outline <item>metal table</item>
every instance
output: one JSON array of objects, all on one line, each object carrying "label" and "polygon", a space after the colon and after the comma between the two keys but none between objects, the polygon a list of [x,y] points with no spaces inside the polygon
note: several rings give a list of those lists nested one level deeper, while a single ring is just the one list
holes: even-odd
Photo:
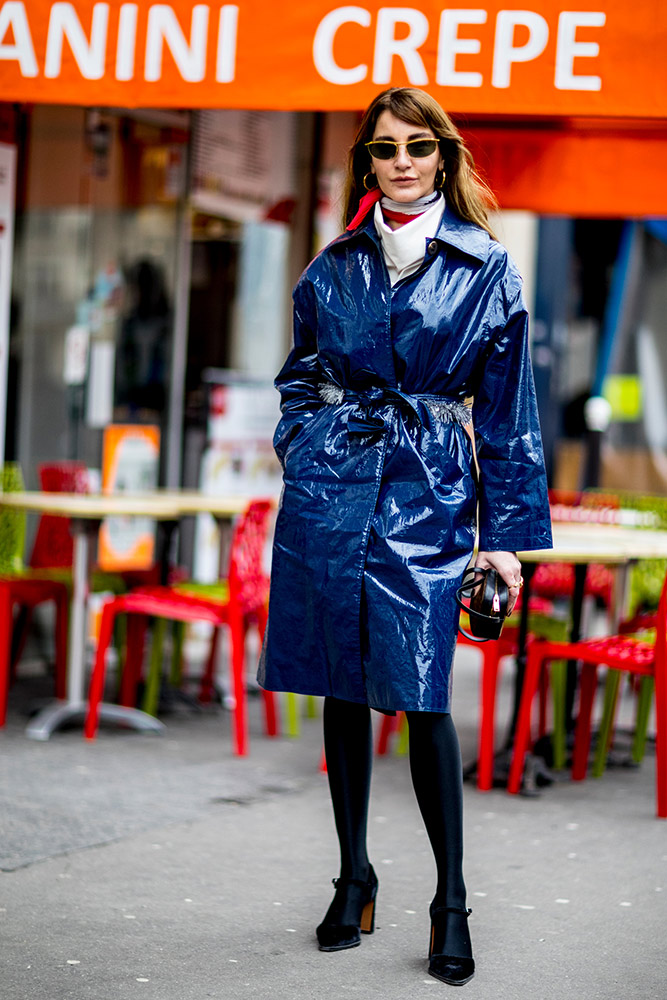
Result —
[{"label": "metal table", "polygon": [[[135,516],[149,517],[172,527],[183,517],[209,512],[223,525],[242,512],[251,498],[244,496],[210,496],[197,491],[157,489],[146,493],[84,494],[25,491],[0,494],[0,506],[28,512],[70,517],[74,546],[72,573],[72,596],[68,651],[67,696],[65,700],[55,700],[38,712],[25,729],[27,736],[36,740],[46,741],[57,728],[70,721],[83,721],[87,707],[85,696],[85,662],[86,618],[90,585],[91,552],[102,520],[108,516],[130,517]],[[137,709],[105,703],[100,706],[100,718],[115,721],[139,730],[161,733],[165,727],[159,720]]]},{"label": "metal table", "polygon": [[[599,563],[615,567],[617,578],[611,618],[613,627],[617,626],[623,615],[626,604],[628,574],[632,563],[640,559],[667,558],[667,531],[630,527],[622,525],[572,522],[564,523],[555,522],[553,526],[553,548],[549,550],[518,552],[525,582],[519,629],[517,665],[513,712],[510,727],[508,742],[512,740],[517,719],[524,673],[531,577],[539,563],[567,563],[575,565],[575,580],[572,598],[572,621],[570,641],[578,641],[581,637],[581,622],[586,572],[589,563]],[[576,671],[573,664],[569,671],[566,699],[566,719],[571,718],[576,686]]]}]

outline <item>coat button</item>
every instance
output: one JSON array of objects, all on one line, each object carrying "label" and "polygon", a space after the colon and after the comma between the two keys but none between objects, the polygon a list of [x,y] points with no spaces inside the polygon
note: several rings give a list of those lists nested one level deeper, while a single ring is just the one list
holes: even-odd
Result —
[{"label": "coat button", "polygon": [[427,247],[427,251],[430,255],[434,255],[438,250],[438,245],[437,241],[433,240],[429,242]]}]

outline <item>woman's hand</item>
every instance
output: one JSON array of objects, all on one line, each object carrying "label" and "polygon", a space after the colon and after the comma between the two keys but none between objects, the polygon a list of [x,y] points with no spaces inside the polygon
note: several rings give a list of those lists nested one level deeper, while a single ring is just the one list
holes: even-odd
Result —
[{"label": "woman's hand", "polygon": [[508,615],[510,615],[518,598],[523,581],[521,574],[521,565],[514,552],[499,551],[489,552],[479,551],[476,561],[475,566],[483,569],[494,568],[509,587],[509,594]]}]

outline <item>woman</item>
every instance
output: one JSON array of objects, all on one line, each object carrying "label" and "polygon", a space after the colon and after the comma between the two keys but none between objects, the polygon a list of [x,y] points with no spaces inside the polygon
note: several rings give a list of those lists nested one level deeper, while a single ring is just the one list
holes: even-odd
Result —
[{"label": "woman", "polygon": [[[522,583],[515,550],[551,547],[549,511],[520,277],[504,249],[493,239],[487,218],[488,197],[460,135],[436,101],[420,90],[399,87],[379,94],[367,109],[350,152],[345,229],[307,268],[294,290],[294,348],[277,379],[283,415],[273,443],[284,468],[284,491],[276,528],[268,631],[260,669],[260,684],[269,689],[323,695],[325,751],[341,860],[334,899],[317,932],[320,949],[331,952],[360,944],[360,931],[373,932],[377,880],[365,847],[372,752],[370,710],[407,712],[412,780],[437,865],[437,886],[431,906],[430,974],[447,983],[462,985],[474,975],[462,865],[462,803],[460,751],[451,716],[451,669],[459,617],[454,595],[472,555],[479,522],[478,567],[495,567],[509,585],[512,606]],[[469,423],[472,419],[480,477],[477,483]]]}]

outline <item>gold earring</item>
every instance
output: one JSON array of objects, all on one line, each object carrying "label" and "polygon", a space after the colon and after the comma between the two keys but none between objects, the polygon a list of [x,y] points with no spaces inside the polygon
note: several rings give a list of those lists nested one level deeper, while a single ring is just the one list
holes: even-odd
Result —
[{"label": "gold earring", "polygon": [[[445,184],[446,176],[443,170],[440,167],[436,173],[435,182],[435,187],[439,189],[443,188]],[[438,172],[441,175],[438,179]]]},{"label": "gold earring", "polygon": [[[367,191],[370,191],[379,186],[378,185],[376,176],[372,170],[366,173],[363,179],[363,184]],[[375,178],[375,184],[368,184],[368,177]]]}]

